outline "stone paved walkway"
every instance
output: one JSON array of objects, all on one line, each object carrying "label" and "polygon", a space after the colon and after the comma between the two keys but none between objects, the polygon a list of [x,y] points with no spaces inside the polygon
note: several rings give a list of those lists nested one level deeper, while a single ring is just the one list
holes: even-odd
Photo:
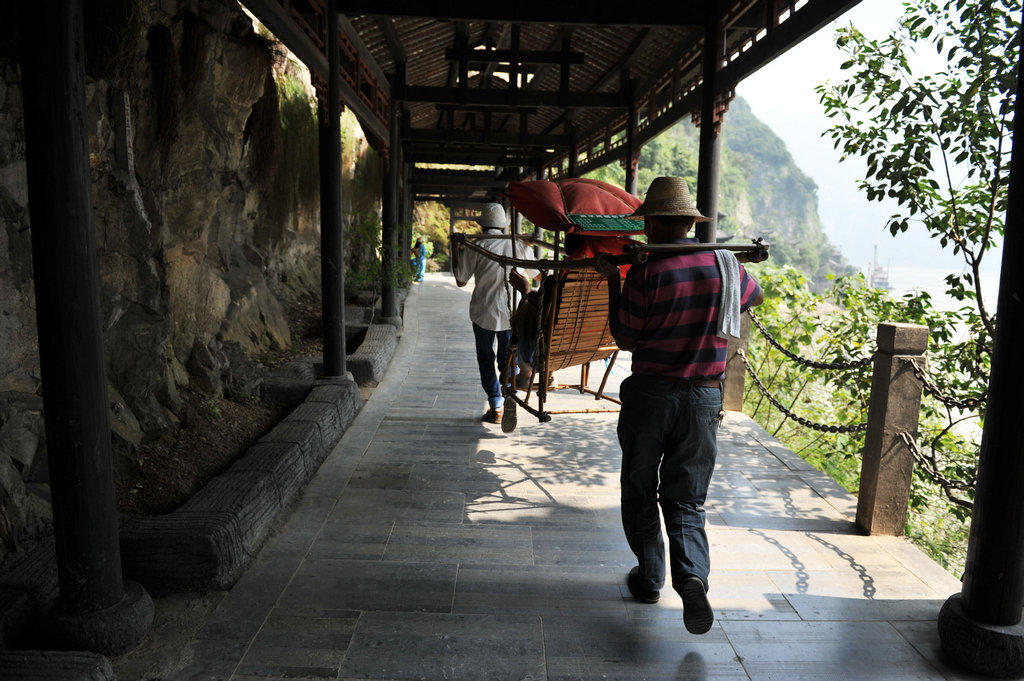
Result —
[{"label": "stone paved walkway", "polygon": [[[478,383],[467,311],[469,294],[444,275],[431,275],[408,300],[405,333],[389,372],[278,533],[188,646],[189,664],[176,679],[334,678],[349,679],[555,680],[724,679],[960,679],[940,662],[934,620],[943,601],[959,583],[906,541],[858,536],[852,526],[855,500],[740,414],[729,415],[720,434],[721,451],[707,507],[713,564],[711,597],[718,620],[709,634],[696,638],[683,629],[680,602],[668,588],[658,605],[642,605],[629,600],[623,577],[633,562],[619,527],[615,414],[563,416],[544,426],[524,417],[511,437],[476,420],[485,403]],[[569,395],[560,401],[593,408],[593,399]],[[625,364],[615,368],[613,384],[625,376]]]}]

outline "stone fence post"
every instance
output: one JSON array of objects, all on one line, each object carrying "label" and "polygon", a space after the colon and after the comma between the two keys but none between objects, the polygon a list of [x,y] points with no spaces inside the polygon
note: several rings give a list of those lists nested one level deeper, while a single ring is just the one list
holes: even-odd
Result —
[{"label": "stone fence post", "polygon": [[880,323],[877,330],[877,351],[874,361],[867,430],[863,452],[861,478],[856,519],[857,526],[868,534],[885,535],[903,535],[907,516],[914,459],[900,433],[908,433],[916,439],[923,386],[914,374],[912,360],[924,368],[929,329],[925,326],[900,323]]},{"label": "stone fence post", "polygon": [[749,315],[745,313],[741,315],[741,338],[729,340],[726,373],[722,398],[723,402],[723,409],[733,411],[742,411],[745,385],[746,370],[742,360],[738,353],[740,349],[747,350],[751,324]]}]

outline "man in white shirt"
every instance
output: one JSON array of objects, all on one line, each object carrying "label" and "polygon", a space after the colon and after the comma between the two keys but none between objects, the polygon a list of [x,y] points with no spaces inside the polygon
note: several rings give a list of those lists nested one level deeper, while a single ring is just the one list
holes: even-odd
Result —
[{"label": "man in white shirt", "polygon": [[[487,423],[500,423],[504,401],[498,377],[507,365],[511,332],[508,293],[505,282],[510,281],[511,285],[521,292],[528,290],[527,276],[531,279],[539,274],[534,270],[525,270],[525,277],[514,269],[503,265],[467,249],[461,252],[455,266],[456,283],[462,288],[475,276],[475,285],[470,304],[470,314],[476,342],[476,352],[482,386],[488,397],[489,407],[481,419]],[[475,243],[497,255],[513,256],[513,242],[515,257],[523,259],[535,259],[531,248],[523,243],[509,238],[481,239]],[[475,222],[481,225],[484,234],[502,235],[510,223],[502,205],[488,202]],[[494,370],[496,358],[498,371]],[[497,357],[494,349],[497,342]]]}]

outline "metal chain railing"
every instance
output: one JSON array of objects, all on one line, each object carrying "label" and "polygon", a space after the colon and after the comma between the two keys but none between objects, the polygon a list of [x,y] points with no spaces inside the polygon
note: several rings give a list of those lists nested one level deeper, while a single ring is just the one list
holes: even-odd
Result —
[{"label": "metal chain railing", "polygon": [[916,360],[910,359],[914,374],[922,383],[924,392],[948,407],[969,411],[976,411],[987,399],[987,390],[979,395],[959,399],[942,393],[939,387],[926,375],[924,370]]},{"label": "metal chain railing", "polygon": [[975,484],[975,480],[952,480],[941,473],[939,464],[935,456],[934,445],[932,455],[927,455],[920,450],[913,435],[904,431],[897,433],[925,475],[941,487],[948,499],[954,503],[969,508],[973,508],[973,502],[960,496],[956,492],[966,493],[971,491]]},{"label": "metal chain railing", "polygon": [[770,391],[760,379],[747,357],[746,352],[742,349],[738,349],[737,353],[755,384],[764,397],[781,412],[801,425],[816,431],[834,433],[845,433],[862,432],[867,429],[867,423],[862,423],[840,426],[818,423],[809,420],[796,414],[782,404],[780,400],[774,395]]},{"label": "metal chain railing", "polygon": [[807,359],[792,352],[775,339],[764,325],[750,309],[748,315],[755,326],[768,342],[788,358],[802,365],[812,368],[826,370],[848,370],[860,368],[871,364],[873,360],[873,355],[856,360],[825,362]]}]

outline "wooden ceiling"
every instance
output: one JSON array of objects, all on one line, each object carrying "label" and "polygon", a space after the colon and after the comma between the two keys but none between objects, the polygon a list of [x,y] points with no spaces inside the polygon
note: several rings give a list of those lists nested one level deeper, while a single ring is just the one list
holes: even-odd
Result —
[{"label": "wooden ceiling", "polygon": [[[724,47],[715,84],[716,95],[727,101],[737,82],[857,4],[858,0],[678,0],[671,2],[604,3],[591,0],[512,0],[488,3],[477,0],[333,0],[342,15],[343,97],[377,147],[387,147],[390,99],[394,93],[402,102],[401,144],[407,161],[492,165],[509,177],[532,175],[542,167],[552,177],[566,174],[573,154],[577,174],[621,159],[630,102],[636,111],[635,137],[641,144],[679,120],[699,110],[704,36],[708,30],[720,31]],[[327,0],[243,0],[244,4],[316,72],[324,73],[323,22]]]}]

